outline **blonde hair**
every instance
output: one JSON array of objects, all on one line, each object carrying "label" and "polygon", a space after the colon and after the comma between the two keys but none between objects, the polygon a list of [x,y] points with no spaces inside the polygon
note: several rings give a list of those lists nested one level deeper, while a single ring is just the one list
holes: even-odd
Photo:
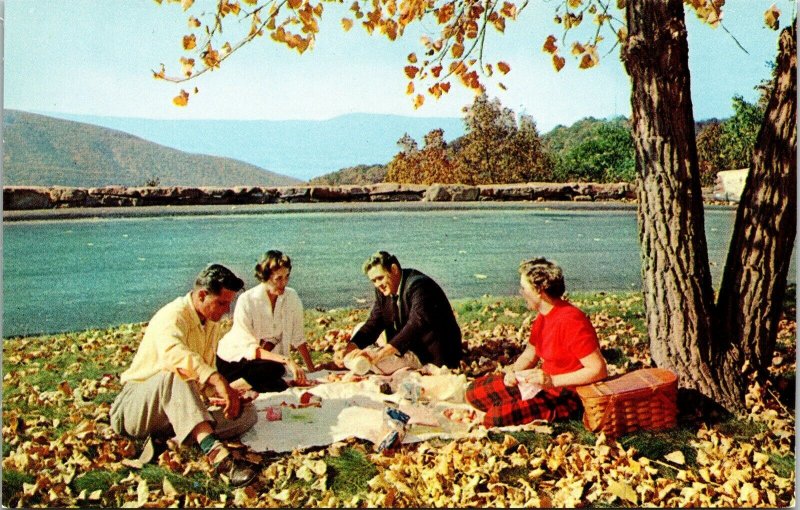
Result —
[{"label": "blonde hair", "polygon": [[563,272],[559,266],[544,258],[540,257],[520,262],[519,271],[534,288],[544,293],[553,298],[560,298],[565,292],[565,286]]}]

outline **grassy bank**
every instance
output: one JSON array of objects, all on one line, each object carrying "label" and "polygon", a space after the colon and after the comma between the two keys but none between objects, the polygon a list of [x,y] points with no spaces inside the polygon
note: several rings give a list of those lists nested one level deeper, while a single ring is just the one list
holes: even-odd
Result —
[{"label": "grassy bank", "polygon": [[[250,460],[261,464],[261,476],[247,488],[232,490],[213,476],[195,447],[168,448],[157,460],[139,469],[130,461],[138,456],[142,443],[116,435],[109,427],[108,409],[120,388],[118,374],[127,368],[144,331],[142,324],[48,336],[6,339],[3,360],[3,504],[9,506],[63,506],[116,507],[126,505],[206,507],[313,506],[571,506],[787,506],[794,503],[794,398],[781,402],[779,389],[786,380],[794,387],[796,329],[793,311],[781,325],[770,388],[753,388],[750,397],[752,414],[742,417],[711,415],[696,409],[681,409],[678,428],[668,432],[631,434],[614,441],[587,432],[578,420],[507,434],[489,432],[483,438],[452,441],[435,440],[404,446],[391,456],[374,453],[372,444],[357,439],[286,454],[249,454]],[[464,369],[469,378],[487,373],[512,360],[522,351],[531,317],[520,298],[485,298],[454,301],[467,348]],[[650,364],[640,295],[595,293],[575,295],[570,299],[590,315],[613,373],[621,373]],[[306,331],[316,362],[330,361],[343,346],[353,325],[366,318],[367,310],[306,311]]]}]

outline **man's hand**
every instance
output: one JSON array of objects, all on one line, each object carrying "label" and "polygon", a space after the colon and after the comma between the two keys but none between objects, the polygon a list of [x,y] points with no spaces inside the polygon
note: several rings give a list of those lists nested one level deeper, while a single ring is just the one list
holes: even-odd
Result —
[{"label": "man's hand", "polygon": [[399,355],[399,351],[395,347],[388,343],[381,348],[378,352],[371,356],[365,351],[362,353],[369,358],[372,364],[375,365],[382,360],[390,356],[395,355]]},{"label": "man's hand", "polygon": [[228,419],[234,419],[238,417],[241,411],[241,406],[240,393],[231,387],[222,375],[215,371],[208,379],[208,384],[212,385],[217,396],[224,401],[224,416]]}]

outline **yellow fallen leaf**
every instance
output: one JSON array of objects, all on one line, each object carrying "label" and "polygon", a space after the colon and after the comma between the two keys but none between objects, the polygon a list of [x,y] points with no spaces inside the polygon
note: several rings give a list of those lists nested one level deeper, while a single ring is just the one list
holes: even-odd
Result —
[{"label": "yellow fallen leaf", "polygon": [[165,496],[174,497],[179,494],[166,476],[163,480],[162,489]]},{"label": "yellow fallen leaf", "polygon": [[777,30],[779,27],[779,19],[781,12],[774,3],[764,14],[764,21],[765,25],[774,30]]},{"label": "yellow fallen leaf", "polygon": [[609,493],[622,500],[626,500],[634,505],[638,503],[638,496],[632,487],[628,484],[623,482],[611,481],[609,484],[608,489]]},{"label": "yellow fallen leaf", "polygon": [[676,464],[681,465],[685,465],[685,459],[684,454],[679,450],[677,450],[665,455],[665,459]]},{"label": "yellow fallen leaf", "polygon": [[147,503],[149,495],[149,489],[146,480],[142,479],[138,482],[137,491],[137,502],[140,507]]},{"label": "yellow fallen leaf", "polygon": [[738,499],[738,502],[746,504],[752,507],[756,506],[760,499],[759,491],[754,487],[752,483],[748,482],[743,484],[741,488],[741,492]]}]

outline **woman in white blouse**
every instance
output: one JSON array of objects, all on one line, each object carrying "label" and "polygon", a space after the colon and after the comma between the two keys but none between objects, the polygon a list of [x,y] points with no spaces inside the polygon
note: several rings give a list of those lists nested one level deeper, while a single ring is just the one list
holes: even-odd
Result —
[{"label": "woman in white blouse", "polygon": [[292,267],[290,258],[278,250],[269,250],[255,267],[255,276],[261,283],[240,295],[235,306],[233,328],[220,340],[217,351],[217,369],[229,382],[243,377],[257,392],[283,391],[288,386],[283,377],[288,366],[296,382],[303,384],[307,381],[305,373],[290,357],[290,348],[296,348],[310,371],[316,371],[304,336],[303,317],[303,305],[296,291],[287,286]]}]

